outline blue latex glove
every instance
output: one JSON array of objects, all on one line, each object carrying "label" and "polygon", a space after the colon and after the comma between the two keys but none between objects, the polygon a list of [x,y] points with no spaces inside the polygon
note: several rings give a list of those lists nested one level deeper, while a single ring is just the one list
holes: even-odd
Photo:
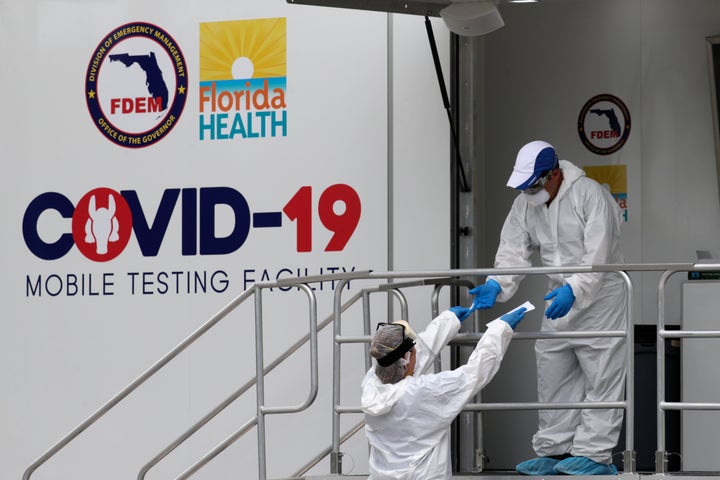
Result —
[{"label": "blue latex glove", "polygon": [[473,304],[473,309],[488,309],[493,307],[497,297],[501,293],[501,288],[497,281],[490,279],[485,284],[477,286],[469,291],[470,294],[476,295]]},{"label": "blue latex glove", "polygon": [[455,306],[448,309],[452,312],[453,312],[461,323],[469,316],[472,310],[469,308],[459,306]]},{"label": "blue latex glove", "polygon": [[507,313],[499,318],[504,321],[510,325],[513,330],[514,330],[520,322],[525,316],[526,307],[521,307],[511,312]]},{"label": "blue latex glove", "polygon": [[569,284],[566,284],[556,289],[547,294],[544,298],[544,300],[549,300],[553,298],[555,299],[548,308],[545,313],[545,316],[550,319],[555,319],[563,317],[569,312],[575,300],[575,297]]}]

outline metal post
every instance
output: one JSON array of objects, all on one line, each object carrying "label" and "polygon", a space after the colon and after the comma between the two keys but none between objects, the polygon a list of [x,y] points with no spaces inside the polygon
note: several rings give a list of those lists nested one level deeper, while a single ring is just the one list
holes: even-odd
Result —
[{"label": "metal post", "polygon": [[655,467],[656,473],[663,474],[667,473],[667,467],[668,463],[667,454],[665,450],[665,412],[661,405],[665,400],[665,341],[662,334],[665,329],[665,285],[669,277],[674,274],[677,270],[667,270],[662,274],[658,288],[658,314],[656,348],[657,378],[656,382],[657,388],[656,394],[657,400],[657,448],[655,456]]},{"label": "metal post", "polygon": [[257,409],[257,425],[258,447],[258,465],[259,479],[264,480],[267,478],[266,465],[266,436],[264,415],[263,411],[264,399],[264,366],[263,343],[262,302],[262,290],[259,288],[255,288],[255,319],[256,341],[256,387]]},{"label": "metal post", "polygon": [[330,463],[331,474],[342,475],[342,454],[339,450],[340,446],[340,414],[336,409],[340,405],[341,361],[340,343],[337,342],[337,338],[341,336],[341,321],[342,303],[341,298],[343,289],[349,281],[348,279],[343,279],[338,282],[334,295],[333,347],[333,371],[332,406],[333,410],[332,421],[332,445]]},{"label": "metal post", "polygon": [[[371,330],[370,307],[369,294],[369,290],[363,290],[362,294],[363,315],[363,330],[365,335],[371,335],[372,331]],[[366,370],[372,367],[372,362],[370,354],[370,345],[366,343],[364,347],[365,355],[365,360]]]},{"label": "metal post", "polygon": [[632,281],[627,272],[619,271],[618,274],[625,282],[627,288],[626,307],[626,353],[627,370],[626,377],[626,406],[625,410],[626,442],[626,448],[623,454],[623,469],[624,473],[634,473],[636,469],[636,454],[634,446],[635,390],[635,362],[633,308],[633,294],[634,294]]}]

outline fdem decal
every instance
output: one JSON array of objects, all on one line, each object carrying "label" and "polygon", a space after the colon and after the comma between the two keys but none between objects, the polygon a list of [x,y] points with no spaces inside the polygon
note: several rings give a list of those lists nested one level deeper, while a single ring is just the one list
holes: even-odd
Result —
[{"label": "fdem decal", "polygon": [[177,123],[184,109],[188,85],[185,60],[178,44],[167,32],[152,24],[137,22],[123,25],[112,31],[100,42],[90,58],[85,80],[85,93],[88,110],[96,127],[107,139],[120,146],[132,148],[148,147],[166,136]]},{"label": "fdem decal", "polygon": [[267,19],[201,23],[200,30],[199,140],[239,140],[287,136],[288,124],[286,102],[286,18],[271,18]]},{"label": "fdem decal", "polygon": [[628,109],[622,100],[612,94],[599,94],[587,101],[581,110],[578,119],[578,132],[582,142],[588,150],[599,155],[608,155],[616,152],[623,147],[629,136],[631,129],[631,117]]}]

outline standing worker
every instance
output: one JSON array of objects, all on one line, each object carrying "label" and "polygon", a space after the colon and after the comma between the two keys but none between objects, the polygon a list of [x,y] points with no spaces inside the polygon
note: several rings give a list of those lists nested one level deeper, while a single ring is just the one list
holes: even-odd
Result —
[{"label": "standing worker", "polygon": [[365,432],[370,445],[369,467],[371,480],[447,480],[451,478],[450,443],[450,424],[464,407],[493,377],[498,370],[515,328],[524,316],[525,307],[521,307],[489,323],[466,364],[453,370],[424,374],[442,348],[460,331],[461,322],[470,314],[471,308],[451,307],[434,319],[422,333],[416,335],[405,320],[379,324],[371,342],[370,353],[378,361],[363,378],[361,404],[366,423]]},{"label": "standing worker", "polygon": [[[620,209],[608,190],[585,175],[583,170],[564,160],[559,161],[553,146],[543,141],[533,141],[520,148],[507,186],[520,190],[504,223],[495,260],[495,268],[530,267],[532,252],[538,252],[544,266],[574,266],[624,263],[619,232],[621,220]],[[537,339],[535,346],[537,365],[539,402],[580,402],[623,401],[626,367],[626,346],[623,338],[565,338],[561,339]],[[532,441],[537,457],[517,464],[517,472],[529,475],[591,475],[616,474],[617,470],[611,462],[611,453],[617,442],[621,428],[623,413],[622,409],[539,410],[539,428]],[[541,330],[547,332],[626,330],[626,291],[620,276],[610,273],[576,273],[572,274],[549,274],[549,292],[545,297],[547,304]],[[495,301],[506,302],[516,291],[524,275],[487,276],[486,282],[469,291],[475,295],[474,308],[492,308]]]}]

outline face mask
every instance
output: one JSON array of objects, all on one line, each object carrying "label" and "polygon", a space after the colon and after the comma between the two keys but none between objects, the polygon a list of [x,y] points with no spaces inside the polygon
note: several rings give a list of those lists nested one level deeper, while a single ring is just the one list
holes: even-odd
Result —
[{"label": "face mask", "polygon": [[550,196],[549,191],[542,189],[537,192],[532,194],[525,192],[523,192],[527,201],[533,206],[537,206],[545,204],[549,200]]}]

